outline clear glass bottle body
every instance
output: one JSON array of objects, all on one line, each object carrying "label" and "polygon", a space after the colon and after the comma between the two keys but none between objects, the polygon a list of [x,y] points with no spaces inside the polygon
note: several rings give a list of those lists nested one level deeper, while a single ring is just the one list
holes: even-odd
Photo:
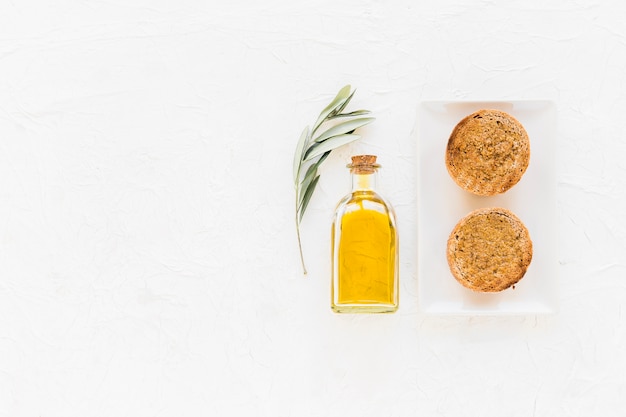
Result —
[{"label": "clear glass bottle body", "polygon": [[350,166],[352,178],[352,191],[340,201],[335,212],[331,231],[332,249],[332,273],[331,306],[332,310],[339,313],[390,313],[398,310],[398,238],[395,215],[391,205],[376,192],[376,169],[380,166],[375,164],[375,157],[370,157],[368,164],[355,163],[355,158],[363,158],[363,156],[353,157],[353,162]]}]

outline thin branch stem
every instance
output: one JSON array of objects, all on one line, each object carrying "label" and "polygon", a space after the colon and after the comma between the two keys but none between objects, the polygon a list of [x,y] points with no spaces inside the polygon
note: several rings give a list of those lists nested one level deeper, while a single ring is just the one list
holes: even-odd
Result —
[{"label": "thin branch stem", "polygon": [[300,231],[300,225],[298,209],[297,210],[298,204],[298,193],[296,193],[296,208],[295,219],[298,243],[300,256],[303,270],[303,275],[307,277],[307,269],[306,269],[301,240]]}]

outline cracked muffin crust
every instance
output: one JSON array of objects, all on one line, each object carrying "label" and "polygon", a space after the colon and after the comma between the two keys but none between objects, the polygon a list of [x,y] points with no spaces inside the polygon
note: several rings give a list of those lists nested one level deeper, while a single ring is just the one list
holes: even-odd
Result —
[{"label": "cracked muffin crust", "polygon": [[447,243],[447,261],[454,278],[465,287],[478,292],[498,292],[510,287],[522,279],[531,263],[533,251],[532,242],[527,229],[520,219],[507,209],[501,208],[484,208],[473,211],[459,221],[449,236]]},{"label": "cracked muffin crust", "polygon": [[467,116],[456,125],[449,138],[446,151],[446,167],[453,180],[462,188],[474,194],[488,196],[504,193],[520,181],[528,166],[530,157],[530,146],[528,134],[520,122],[508,113],[498,110],[487,110],[483,109]]}]

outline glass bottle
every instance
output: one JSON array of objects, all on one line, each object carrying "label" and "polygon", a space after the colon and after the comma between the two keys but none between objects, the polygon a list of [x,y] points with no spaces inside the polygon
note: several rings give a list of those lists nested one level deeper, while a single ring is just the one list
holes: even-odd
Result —
[{"label": "glass bottle", "polygon": [[352,178],[352,190],[338,204],[333,221],[331,234],[332,248],[332,273],[331,308],[336,313],[394,313],[398,307],[398,240],[395,215],[392,207],[375,191],[378,166],[375,155],[359,155],[352,157],[352,163],[348,165]]}]

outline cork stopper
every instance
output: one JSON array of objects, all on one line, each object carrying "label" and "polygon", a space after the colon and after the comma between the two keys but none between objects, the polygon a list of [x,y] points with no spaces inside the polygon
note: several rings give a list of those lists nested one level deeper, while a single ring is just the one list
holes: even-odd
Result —
[{"label": "cork stopper", "polygon": [[373,155],[357,155],[352,157],[352,163],[348,165],[352,172],[356,174],[370,174],[374,172],[380,165],[376,163],[377,156]]}]

